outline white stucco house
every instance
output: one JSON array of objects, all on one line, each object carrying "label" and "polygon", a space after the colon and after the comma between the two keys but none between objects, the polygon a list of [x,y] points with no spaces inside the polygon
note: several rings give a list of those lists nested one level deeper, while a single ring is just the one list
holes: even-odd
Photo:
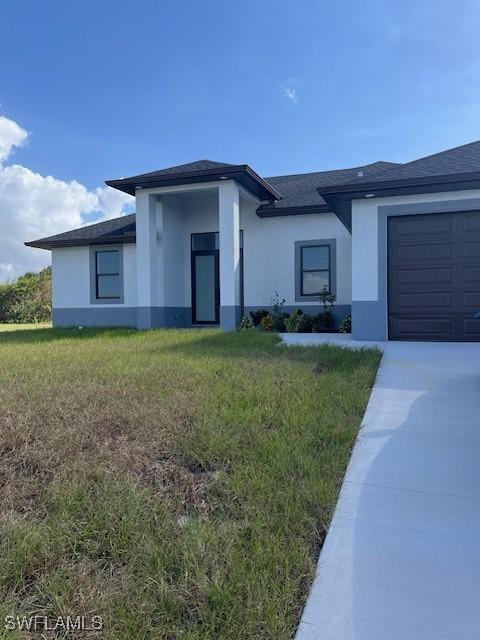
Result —
[{"label": "white stucco house", "polygon": [[55,326],[131,326],[140,328],[215,325],[234,330],[242,315],[259,308],[269,308],[275,292],[286,300],[286,310],[319,311],[318,293],[325,284],[336,296],[336,322],[352,312],[354,338],[365,340],[407,339],[416,340],[479,340],[480,322],[474,315],[480,308],[480,141],[403,164],[379,162],[349,169],[263,178],[248,166],[203,160],[106,183],[136,197],[136,213],[31,242],[26,245],[51,250],[53,274],[53,322]]}]

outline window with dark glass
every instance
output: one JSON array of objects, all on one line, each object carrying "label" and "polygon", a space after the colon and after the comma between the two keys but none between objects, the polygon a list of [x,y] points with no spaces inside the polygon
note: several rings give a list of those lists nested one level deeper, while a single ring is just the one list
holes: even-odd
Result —
[{"label": "window with dark glass", "polygon": [[[210,250],[219,250],[219,232],[207,232],[205,233],[193,233],[191,236],[191,251]],[[240,248],[243,249],[243,230],[240,230]]]},{"label": "window with dark glass", "polygon": [[311,246],[302,246],[300,256],[301,265],[300,266],[300,288],[302,296],[314,296],[319,295],[324,288],[331,290],[331,272],[330,245],[313,245]]},{"label": "window with dark glass", "polygon": [[117,250],[104,250],[95,252],[96,299],[117,299],[121,297],[120,266],[120,252]]}]

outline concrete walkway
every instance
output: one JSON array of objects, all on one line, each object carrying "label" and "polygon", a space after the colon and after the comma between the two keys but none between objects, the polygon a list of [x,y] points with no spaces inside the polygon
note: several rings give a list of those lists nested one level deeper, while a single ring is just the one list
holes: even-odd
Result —
[{"label": "concrete walkway", "polygon": [[480,343],[410,343],[386,342],[383,359],[342,489],[333,520],[319,562],[317,573],[297,634],[297,640],[477,640],[480,636]]},{"label": "concrete walkway", "polygon": [[370,348],[375,347],[383,350],[387,342],[380,342],[352,340],[351,334],[333,333],[283,333],[279,336],[285,344],[295,346],[317,346],[323,344],[338,346],[355,349]]}]

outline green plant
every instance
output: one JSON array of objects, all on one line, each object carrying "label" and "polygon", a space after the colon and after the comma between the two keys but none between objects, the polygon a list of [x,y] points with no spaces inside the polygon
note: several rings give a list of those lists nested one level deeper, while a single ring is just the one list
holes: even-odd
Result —
[{"label": "green plant", "polygon": [[284,311],[285,299],[280,297],[277,291],[275,291],[275,295],[271,299],[272,310],[272,314],[274,321],[274,330],[278,332],[285,332],[285,319],[289,314]]},{"label": "green plant", "polygon": [[[322,290],[319,295],[320,302],[323,307],[323,312],[319,315],[323,318],[324,328],[327,329],[331,328],[333,324],[333,308],[336,300],[336,296],[329,291],[328,287],[324,286]],[[322,319],[318,322],[322,325]]]},{"label": "green plant", "polygon": [[301,320],[304,312],[300,309],[296,309],[289,317],[285,319],[284,324],[285,322],[286,332],[292,333],[299,332],[299,328],[301,325]]},{"label": "green plant", "polygon": [[339,327],[339,331],[342,333],[351,333],[352,329],[352,319],[351,315],[347,315],[341,322]]},{"label": "green plant", "polygon": [[250,316],[255,327],[256,327],[260,326],[261,322],[262,319],[268,315],[270,315],[268,311],[264,309],[260,309],[258,310],[252,311],[250,312]]},{"label": "green plant", "polygon": [[324,286],[322,290],[319,295],[320,302],[324,308],[324,312],[330,311],[331,312],[335,303],[336,299],[336,295],[329,291],[328,287]]},{"label": "green plant", "polygon": [[314,317],[312,323],[312,332],[322,332],[332,328],[333,320],[333,316],[331,312],[327,311],[328,312],[322,312],[315,316]]},{"label": "green plant", "polygon": [[311,315],[306,313],[303,313],[300,317],[298,327],[298,332],[303,333],[311,333],[312,331],[312,327],[313,319]]},{"label": "green plant", "polygon": [[239,329],[241,331],[247,331],[252,330],[256,327],[255,326],[251,317],[249,316],[244,316],[241,321]]},{"label": "green plant", "polygon": [[286,320],[289,316],[289,314],[285,312],[281,313],[281,314],[273,316],[274,318],[274,330],[278,332],[285,332],[286,330],[286,326],[285,324]]},{"label": "green plant", "polygon": [[283,310],[285,302],[285,298],[280,298],[280,297],[277,291],[275,291],[275,295],[271,298],[272,310],[272,315],[275,316],[279,315],[283,315],[284,311]]},{"label": "green plant", "polygon": [[312,332],[317,333],[324,331],[327,328],[325,324],[325,319],[323,315],[324,314],[318,314],[313,317],[312,322]]},{"label": "green plant", "polygon": [[47,267],[38,273],[27,273],[12,281],[0,285],[0,322],[19,323],[36,323],[50,320],[51,314],[51,268]]},{"label": "green plant", "polygon": [[272,331],[274,330],[275,322],[274,317],[269,313],[261,319],[260,325],[263,330],[268,331]]}]

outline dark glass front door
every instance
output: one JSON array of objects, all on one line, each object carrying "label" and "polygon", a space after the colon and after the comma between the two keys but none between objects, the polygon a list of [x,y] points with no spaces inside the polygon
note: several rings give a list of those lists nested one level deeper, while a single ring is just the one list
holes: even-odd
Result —
[{"label": "dark glass front door", "polygon": [[[211,233],[197,233],[191,235],[191,273],[192,295],[192,323],[197,324],[219,324],[220,298],[219,269],[219,235],[217,231]],[[243,316],[243,297],[244,293],[243,280],[243,233],[241,230],[240,235],[240,299],[241,311]]]},{"label": "dark glass front door", "polygon": [[219,320],[219,304],[220,300],[219,287],[219,251],[215,250],[192,251],[192,320],[195,323],[206,324],[218,324]]}]

